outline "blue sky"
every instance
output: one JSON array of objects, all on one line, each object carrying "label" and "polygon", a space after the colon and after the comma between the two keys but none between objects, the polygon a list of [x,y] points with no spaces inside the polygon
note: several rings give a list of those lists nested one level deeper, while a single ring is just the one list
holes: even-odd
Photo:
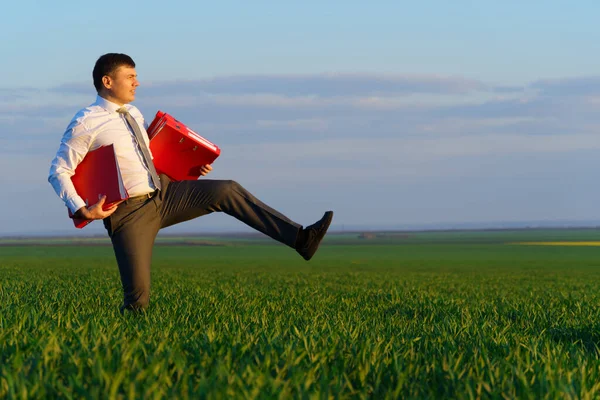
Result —
[{"label": "blue sky", "polygon": [[[0,166],[7,172],[0,177],[4,194],[0,199],[0,233],[75,233],[64,216],[66,211],[46,181],[48,168],[66,125],[77,110],[95,100],[90,71],[99,54],[122,51],[133,56],[142,83],[136,103],[149,120],[158,109],[166,110],[221,146],[224,155],[215,163],[213,178],[236,179],[265,201],[299,222],[308,225],[326,209],[336,210],[335,227],[406,227],[467,223],[494,224],[519,221],[599,221],[597,184],[600,114],[600,56],[596,50],[600,39],[597,17],[600,7],[596,2],[514,1],[360,2],[356,1],[252,2],[225,1],[216,3],[154,1],[117,3],[20,1],[4,5],[1,33],[3,61],[0,65]],[[225,216],[208,216],[172,229],[192,231],[241,230],[245,227]],[[89,233],[103,232],[99,223],[85,229]]]},{"label": "blue sky", "polygon": [[[510,1],[502,2],[480,1],[433,2],[379,1],[372,4],[362,1],[315,1],[291,2],[257,1],[250,5],[239,1],[205,2],[179,1],[156,1],[109,3],[63,1],[59,2],[22,1],[5,4],[3,23],[0,29],[3,37],[15,37],[3,43],[3,53],[16,62],[2,66],[4,73],[15,77],[8,84],[46,86],[58,82],[87,79],[90,61],[100,53],[118,50],[132,54],[142,67],[143,77],[150,79],[191,79],[223,74],[268,73],[314,73],[339,71],[393,73],[457,74],[495,82],[518,83],[544,78],[592,74],[598,70],[600,59],[594,51],[600,38],[596,17],[600,6],[594,1]],[[52,60],[41,74],[38,62],[42,60]]]}]

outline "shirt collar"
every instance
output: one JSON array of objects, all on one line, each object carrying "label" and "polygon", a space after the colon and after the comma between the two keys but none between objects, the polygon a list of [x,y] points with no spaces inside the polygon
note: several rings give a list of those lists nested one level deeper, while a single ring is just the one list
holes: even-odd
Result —
[{"label": "shirt collar", "polygon": [[117,109],[124,107],[129,110],[129,109],[128,105],[120,106],[117,104],[109,101],[99,95],[98,94],[95,104],[103,108],[109,112],[110,113],[116,113]]}]

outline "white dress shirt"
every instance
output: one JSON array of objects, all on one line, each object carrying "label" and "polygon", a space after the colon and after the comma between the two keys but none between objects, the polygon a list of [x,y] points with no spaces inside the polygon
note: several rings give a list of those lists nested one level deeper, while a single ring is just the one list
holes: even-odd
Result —
[{"label": "white dress shirt", "polygon": [[[98,96],[96,102],[80,111],[73,117],[64,134],[58,151],[51,165],[48,179],[56,192],[70,210],[74,212],[86,205],[85,201],[78,195],[71,180],[77,166],[83,159],[88,152],[103,146],[113,144],[124,185],[130,197],[146,194],[155,190],[154,184],[136,142],[134,134],[129,127],[123,115],[116,112],[121,106]],[[147,147],[149,144],[143,116],[135,106],[125,105],[130,114],[137,122],[143,134]]]}]

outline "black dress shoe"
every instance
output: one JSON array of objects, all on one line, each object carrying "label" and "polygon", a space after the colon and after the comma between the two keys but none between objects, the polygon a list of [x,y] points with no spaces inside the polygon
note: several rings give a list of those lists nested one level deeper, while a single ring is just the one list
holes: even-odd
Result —
[{"label": "black dress shoe", "polygon": [[333,216],[333,211],[327,211],[321,219],[315,223],[303,229],[300,234],[300,240],[296,247],[297,252],[307,261],[311,259],[317,250],[331,223]]}]

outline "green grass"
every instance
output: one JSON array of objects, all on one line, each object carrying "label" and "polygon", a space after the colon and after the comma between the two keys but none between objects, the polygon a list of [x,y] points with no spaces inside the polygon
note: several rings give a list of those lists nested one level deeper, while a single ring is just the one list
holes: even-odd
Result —
[{"label": "green grass", "polygon": [[353,398],[596,398],[600,397],[600,247],[547,247],[504,244],[522,240],[593,240],[591,233],[531,234],[486,232],[461,236],[454,233],[417,234],[410,237],[355,240],[351,237],[330,239],[309,264],[282,245],[228,243],[224,246],[158,246],[155,250],[151,307],[145,315],[120,315],[121,289],[111,247],[99,246],[44,246],[0,247],[0,398],[94,397],[119,398],[225,398],[332,397]]}]

